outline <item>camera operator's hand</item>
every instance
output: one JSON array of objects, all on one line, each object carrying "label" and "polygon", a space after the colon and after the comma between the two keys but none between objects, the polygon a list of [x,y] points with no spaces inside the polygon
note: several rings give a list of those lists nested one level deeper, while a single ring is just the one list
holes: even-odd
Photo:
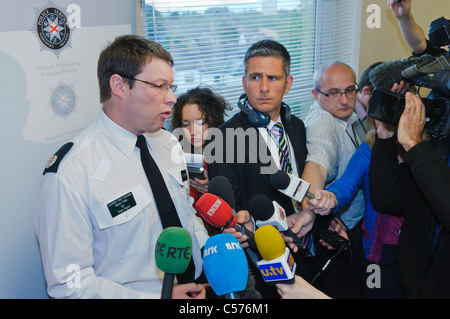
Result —
[{"label": "camera operator's hand", "polygon": [[377,120],[374,120],[376,129],[378,129],[376,131],[378,138],[385,139],[390,138],[395,135],[397,128],[381,122]]},{"label": "camera operator's hand", "polygon": [[404,17],[410,17],[411,11],[411,0],[403,0],[397,3],[396,0],[388,0],[388,5],[391,10],[396,18],[400,19]]},{"label": "camera operator's hand", "polygon": [[394,83],[394,84],[391,89],[391,92],[401,95],[405,94],[408,90],[410,87],[410,83],[403,80],[399,82],[401,83]]},{"label": "camera operator's hand", "polygon": [[405,108],[399,121],[398,130],[398,141],[404,148],[407,152],[411,148],[417,144],[422,141],[422,135],[426,121],[425,118],[425,107],[421,100],[419,96],[414,94],[410,92],[407,92],[405,98]]},{"label": "camera operator's hand", "polygon": [[397,3],[395,0],[388,0],[388,5],[391,10],[398,21],[399,26],[403,37],[406,42],[410,48],[412,52],[418,53],[422,53],[426,48],[426,40],[425,35],[421,27],[416,23],[411,11],[411,7],[412,3],[411,0],[403,0]]}]

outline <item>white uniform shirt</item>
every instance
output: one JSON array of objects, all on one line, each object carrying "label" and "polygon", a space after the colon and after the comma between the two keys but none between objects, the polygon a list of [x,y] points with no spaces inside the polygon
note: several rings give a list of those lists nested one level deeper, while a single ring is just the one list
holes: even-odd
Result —
[{"label": "white uniform shirt", "polygon": [[[156,241],[163,230],[151,189],[140,160],[140,150],[135,147],[137,136],[115,124],[102,111],[99,119],[75,140],[72,148],[60,164],[57,173],[45,173],[36,218],[36,227],[49,295],[56,298],[76,297],[87,298],[160,298],[164,273],[156,267],[154,255]],[[204,245],[208,236],[190,201],[188,180],[183,181],[181,171],[186,170],[182,148],[171,133],[161,130],[146,136],[150,152],[162,173],[183,226],[191,233],[193,244],[192,256],[196,266],[196,276],[200,274],[202,265],[199,247]],[[113,218],[108,208],[108,204],[130,193],[137,204]]]},{"label": "white uniform shirt", "polygon": [[[357,120],[357,116],[354,112],[347,122],[335,118],[332,114],[324,110],[316,101],[311,107],[309,112],[305,120],[308,153],[307,157],[307,161],[312,161],[326,168],[328,173],[326,185],[340,178],[347,168],[347,164],[358,146],[361,142],[358,136],[352,128],[352,124]],[[345,223],[351,230],[361,220],[364,214],[364,197],[360,189],[349,207],[340,212]]]}]

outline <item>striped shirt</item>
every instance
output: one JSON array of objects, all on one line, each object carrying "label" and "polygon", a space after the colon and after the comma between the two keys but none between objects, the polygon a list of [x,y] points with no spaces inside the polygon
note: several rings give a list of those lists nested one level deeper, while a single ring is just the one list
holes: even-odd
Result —
[{"label": "striped shirt", "polygon": [[[357,116],[354,112],[347,122],[341,120],[336,118],[330,113],[322,109],[316,101],[311,107],[309,112],[305,120],[308,153],[307,157],[307,161],[312,161],[322,166],[326,169],[328,174],[326,186],[330,184],[341,177],[345,171],[348,163],[354,152],[361,142],[358,136],[352,126],[353,123],[357,123]],[[355,197],[350,206],[339,210],[343,220],[351,230],[362,218],[364,214],[364,199],[361,189]]]}]

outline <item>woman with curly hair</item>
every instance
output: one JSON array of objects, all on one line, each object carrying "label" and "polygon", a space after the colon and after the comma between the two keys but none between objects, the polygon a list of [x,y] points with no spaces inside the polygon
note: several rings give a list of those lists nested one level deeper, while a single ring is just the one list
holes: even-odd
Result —
[{"label": "woman with curly hair", "polygon": [[[185,153],[192,153],[201,154],[205,144],[207,128],[216,128],[222,124],[227,111],[232,109],[223,97],[215,93],[208,87],[198,86],[177,97],[177,101],[173,108],[172,119],[172,131],[182,128],[182,136],[190,145],[190,149],[186,149],[186,143],[183,144]],[[192,197],[196,200],[207,191],[209,181],[206,170],[204,172],[204,179],[196,178],[190,178],[190,182],[191,188],[190,192]],[[180,132],[176,135],[180,136]]]}]

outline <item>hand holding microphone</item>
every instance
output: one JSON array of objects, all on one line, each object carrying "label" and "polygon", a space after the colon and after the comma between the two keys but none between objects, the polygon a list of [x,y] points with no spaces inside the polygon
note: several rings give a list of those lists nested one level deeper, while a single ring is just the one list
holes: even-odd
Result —
[{"label": "hand holding microphone", "polygon": [[315,211],[313,212],[317,214],[323,216],[328,215],[332,209],[336,208],[338,203],[335,193],[324,190],[319,189],[314,192],[314,198],[308,199],[307,204],[309,205],[309,209]]}]

